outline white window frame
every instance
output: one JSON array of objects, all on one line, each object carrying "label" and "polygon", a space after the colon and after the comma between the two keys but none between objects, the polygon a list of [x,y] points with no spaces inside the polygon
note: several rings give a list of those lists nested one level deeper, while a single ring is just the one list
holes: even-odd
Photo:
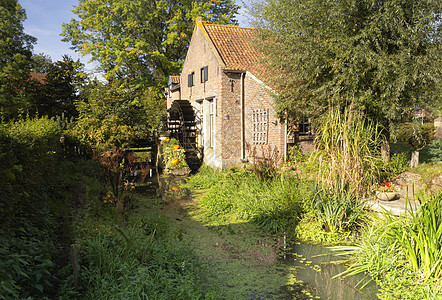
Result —
[{"label": "white window frame", "polygon": [[209,123],[208,121],[209,129],[209,140],[208,138],[209,143],[209,147],[213,148],[215,144],[215,101],[212,99],[213,100],[209,100],[208,105],[209,103]]},{"label": "white window frame", "polygon": [[252,112],[252,143],[256,145],[264,145],[268,143],[269,117],[269,112],[268,108],[263,108],[265,109],[253,109]]}]

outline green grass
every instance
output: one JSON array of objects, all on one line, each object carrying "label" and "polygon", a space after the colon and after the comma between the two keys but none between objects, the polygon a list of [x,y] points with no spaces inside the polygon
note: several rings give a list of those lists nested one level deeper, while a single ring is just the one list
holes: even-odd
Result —
[{"label": "green grass", "polygon": [[313,180],[302,179],[285,172],[273,176],[266,180],[262,180],[252,170],[235,168],[223,171],[207,169],[191,177],[185,186],[208,187],[202,194],[199,204],[205,211],[210,224],[252,222],[265,231],[271,233],[286,232],[295,238],[317,244],[335,244],[339,242],[347,242],[353,239],[354,230],[358,223],[359,214],[362,213],[362,207],[349,193],[334,197],[332,193],[325,190],[317,191]]},{"label": "green grass", "polygon": [[[199,204],[206,209],[210,215],[220,218],[234,218],[245,221],[251,221],[255,223],[265,230],[272,233],[281,232],[287,229],[291,224],[296,224],[302,210],[302,191],[308,191],[305,187],[306,183],[292,176],[279,175],[267,180],[261,180],[260,177],[253,172],[248,170],[242,170],[232,169],[219,175],[209,190],[203,196]],[[213,177],[209,177],[209,181]]]},{"label": "green grass", "polygon": [[214,185],[219,181],[223,179],[225,175],[221,170],[211,168],[204,164],[202,165],[197,174],[194,175],[189,178],[186,183],[183,187],[199,190],[207,189],[212,187]]},{"label": "green grass", "polygon": [[89,236],[80,242],[82,271],[81,279],[82,283],[81,297],[85,299],[205,299],[213,298],[212,292],[205,290],[199,279],[203,268],[197,263],[197,259],[189,246],[179,240],[178,236],[172,232],[164,229],[156,231],[157,228],[167,226],[165,222],[158,216],[152,215],[143,219],[138,219],[135,223],[120,227],[109,225],[99,228],[93,236]]},{"label": "green grass", "polygon": [[137,194],[133,194],[133,207],[126,215],[122,215],[111,205],[94,201],[83,209],[76,223],[76,242],[79,253],[81,272],[79,288],[73,286],[71,276],[66,280],[61,292],[63,299],[214,299],[216,294],[211,287],[204,285],[202,281],[205,275],[205,269],[200,263],[193,250],[191,245],[182,240],[181,234],[169,226],[169,222],[159,207],[160,199],[153,194],[148,196]]}]

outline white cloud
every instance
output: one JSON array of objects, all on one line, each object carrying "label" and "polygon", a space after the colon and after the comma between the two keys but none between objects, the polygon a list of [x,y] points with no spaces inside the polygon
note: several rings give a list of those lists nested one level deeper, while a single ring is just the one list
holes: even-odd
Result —
[{"label": "white cloud", "polygon": [[58,36],[59,34],[59,33],[53,30],[43,28],[34,26],[30,25],[32,26],[26,26],[25,31],[28,34],[36,37],[41,36]]}]

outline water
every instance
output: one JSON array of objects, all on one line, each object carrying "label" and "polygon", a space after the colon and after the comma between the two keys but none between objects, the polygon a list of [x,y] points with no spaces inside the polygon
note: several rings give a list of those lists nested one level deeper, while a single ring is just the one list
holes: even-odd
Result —
[{"label": "water", "polygon": [[[338,262],[344,258],[333,255],[333,252],[329,249],[309,244],[295,244],[284,249],[286,247],[278,243],[283,257],[280,261],[276,262],[274,267],[277,269],[283,264],[285,271],[291,270],[290,279],[290,284],[282,286],[280,291],[282,296],[277,299],[312,299],[316,298],[338,300],[357,300],[378,299],[376,294],[378,289],[374,281],[370,282],[361,290],[354,287],[361,286],[369,279],[364,279],[364,275],[358,275],[345,278],[332,278],[336,275],[342,272],[347,268],[341,263]],[[165,177],[161,176],[159,182],[159,190],[162,196],[162,200],[170,205],[183,201],[187,201],[193,199],[191,193],[188,189],[178,188],[184,182],[186,177],[174,176]],[[251,293],[246,299],[271,299],[271,296],[258,295]],[[284,239],[282,244],[286,244]]]},{"label": "water", "polygon": [[[305,298],[300,296],[296,299],[307,299],[317,297],[321,299],[346,300],[350,299],[355,300],[378,299],[376,295],[378,290],[374,281],[369,282],[361,291],[354,286],[361,286],[369,280],[362,274],[345,278],[332,278],[336,275],[342,272],[347,268],[338,262],[341,258],[333,255],[330,249],[324,248],[309,244],[297,244],[292,246],[290,253],[285,256],[283,263],[293,267],[293,274],[296,279],[295,283],[291,287],[287,285],[286,289],[291,289],[301,295],[304,294]],[[358,284],[362,279],[362,284]],[[305,293],[300,293],[303,289]]]}]

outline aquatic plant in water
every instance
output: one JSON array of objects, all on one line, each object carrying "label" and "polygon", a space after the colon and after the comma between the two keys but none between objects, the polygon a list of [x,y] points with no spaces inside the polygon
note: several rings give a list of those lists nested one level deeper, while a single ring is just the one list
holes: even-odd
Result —
[{"label": "aquatic plant in water", "polygon": [[420,208],[413,210],[409,208],[405,215],[398,217],[386,210],[380,216],[373,214],[359,246],[334,248],[356,258],[355,263],[346,271],[339,275],[349,276],[361,273],[369,274],[375,279],[383,284],[388,285],[384,280],[388,277],[401,281],[406,277],[408,281],[406,284],[413,288],[414,292],[427,294],[438,293],[442,291],[441,281],[442,275],[442,193],[435,195],[418,196]]},{"label": "aquatic plant in water", "polygon": [[363,213],[364,204],[350,192],[343,189],[338,189],[338,192],[334,192],[323,186],[316,185],[314,197],[310,198],[308,202],[310,212],[315,216],[318,221],[322,222],[325,231],[330,232],[342,232],[358,225],[358,222]]}]

